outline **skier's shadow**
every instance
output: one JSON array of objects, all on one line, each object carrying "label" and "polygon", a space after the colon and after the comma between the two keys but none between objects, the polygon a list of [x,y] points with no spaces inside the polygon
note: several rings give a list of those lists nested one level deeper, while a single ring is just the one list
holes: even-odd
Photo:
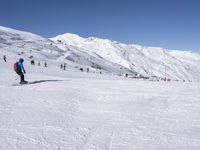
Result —
[{"label": "skier's shadow", "polygon": [[47,82],[55,82],[68,81],[66,80],[39,80],[37,81],[31,81],[27,83],[30,84],[37,84]]}]

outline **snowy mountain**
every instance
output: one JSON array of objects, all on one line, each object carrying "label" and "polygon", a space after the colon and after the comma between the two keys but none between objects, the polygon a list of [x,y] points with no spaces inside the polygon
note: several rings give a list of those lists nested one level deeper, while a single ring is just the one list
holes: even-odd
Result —
[{"label": "snowy mountain", "polygon": [[163,77],[167,76],[172,79],[183,80],[199,80],[200,70],[200,66],[198,65],[200,62],[200,55],[196,53],[190,52],[166,50],[166,49],[155,47],[145,47],[138,45],[128,45],[104,39],[94,38],[96,37],[83,38],[77,35],[67,33],[67,34],[60,35],[51,39],[56,43],[60,45],[66,44],[74,47],[78,47],[80,51],[90,54],[96,54],[100,57],[106,60],[124,67],[131,71],[134,71],[141,75],[150,77],[151,76]]},{"label": "snowy mountain", "polygon": [[90,68],[90,70],[96,70],[108,73],[122,74],[126,73],[133,76],[139,75],[143,77],[153,77],[162,78],[167,77],[174,80],[178,80],[195,81],[199,80],[200,76],[200,56],[198,53],[187,51],[181,51],[167,50],[162,48],[156,47],[146,47],[138,45],[128,45],[105,39],[101,39],[93,37],[85,38],[81,37],[77,35],[68,33],[49,39],[30,33],[15,30],[3,27],[0,27],[0,49],[2,53],[14,58],[25,57],[28,59],[32,55],[36,60],[43,61],[47,61],[57,63],[65,62],[69,68]]},{"label": "snowy mountain", "polygon": [[2,54],[6,54],[8,57],[12,57],[15,58],[22,57],[21,55],[23,55],[23,57],[29,57],[31,55],[35,56],[35,58],[43,60],[46,59],[50,58],[51,59],[56,59],[56,58],[61,56],[63,52],[62,50],[50,45],[51,41],[48,39],[41,37],[41,36],[26,32],[24,32],[8,28],[2,27],[0,25],[0,49]]},{"label": "snowy mountain", "polygon": [[74,68],[75,67],[79,68],[81,67],[85,69],[89,67],[91,71],[101,70],[108,73],[117,73],[121,74],[125,72],[132,73],[133,71],[127,69],[119,65],[103,59],[99,56],[96,54],[90,54],[85,52],[81,49],[76,47],[62,44],[62,45],[54,43],[54,42],[49,39],[30,33],[3,27],[0,27],[0,50],[3,55],[7,55],[8,57],[12,57],[11,59],[17,60],[18,58],[23,57],[29,59],[30,56],[33,56],[33,59],[39,61],[47,61],[55,63],[63,63],[63,62],[67,63],[68,67]]}]

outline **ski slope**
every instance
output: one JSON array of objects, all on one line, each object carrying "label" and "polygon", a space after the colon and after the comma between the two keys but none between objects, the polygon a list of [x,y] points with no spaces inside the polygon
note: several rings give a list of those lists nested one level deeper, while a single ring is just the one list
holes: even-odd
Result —
[{"label": "ski slope", "polygon": [[[200,55],[193,52],[176,51],[153,47],[145,47],[137,45],[128,45],[109,40],[94,38],[95,37],[85,38],[72,34],[66,34],[49,39],[30,33],[7,28],[5,27],[0,27],[0,127],[0,150],[148,150],[198,150],[200,147],[200,92],[200,84],[199,80],[200,70],[199,66],[200,60]],[[22,57],[25,59],[26,79],[31,84],[23,85],[18,85],[19,78],[13,71],[13,63]],[[125,73],[131,74],[140,74],[148,77],[155,76],[160,78],[167,74],[173,80],[170,82],[154,82],[146,80],[127,78],[120,76]],[[60,63],[67,63],[66,71],[60,69]],[[34,66],[30,65],[31,55],[37,64]],[[79,71],[79,68],[90,69],[89,73]],[[7,63],[3,62],[2,56],[7,55]],[[44,68],[44,62],[47,62],[48,67]],[[98,73],[102,70],[102,76]],[[41,66],[36,65],[40,62]],[[191,82],[182,82],[182,80],[187,81]]]},{"label": "ski slope", "polygon": [[68,67],[74,70],[74,68],[82,68],[85,70],[88,68],[94,72],[100,72],[110,74],[122,75],[127,74],[132,77],[156,78],[160,80],[166,77],[172,80],[192,82],[198,82],[200,77],[200,54],[190,51],[181,51],[169,50],[157,47],[147,47],[133,44],[129,45],[106,39],[101,39],[94,37],[83,38],[77,35],[68,33],[48,39],[32,33],[20,31],[0,26],[0,50],[1,56],[6,55],[10,61],[22,57],[29,61],[31,57],[37,62],[45,63],[46,62],[56,64],[66,63]]},{"label": "ski slope", "polygon": [[154,82],[116,77],[105,74],[101,75],[93,73],[82,73],[69,69],[66,71],[61,70],[56,65],[52,65],[47,68],[29,65],[29,63],[25,62],[26,73],[26,79],[33,84],[18,86],[12,86],[19,81],[12,70],[12,62],[4,63],[1,59],[0,64],[0,125],[0,149],[3,150],[148,150],[198,150],[200,146],[200,86],[198,82]]}]

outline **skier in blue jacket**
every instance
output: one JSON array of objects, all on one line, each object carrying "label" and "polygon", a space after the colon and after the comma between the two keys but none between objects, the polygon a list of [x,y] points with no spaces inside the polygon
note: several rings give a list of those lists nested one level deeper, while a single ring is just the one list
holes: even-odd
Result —
[{"label": "skier in blue jacket", "polygon": [[24,84],[28,83],[28,82],[24,80],[24,75],[26,72],[23,65],[24,59],[22,58],[20,58],[18,62],[15,64],[17,65],[16,68],[16,72],[20,77],[20,84]]}]

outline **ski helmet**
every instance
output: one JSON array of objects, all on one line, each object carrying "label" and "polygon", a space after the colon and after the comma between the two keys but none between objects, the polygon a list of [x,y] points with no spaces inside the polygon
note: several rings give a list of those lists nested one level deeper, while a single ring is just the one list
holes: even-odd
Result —
[{"label": "ski helmet", "polygon": [[22,63],[25,61],[23,60],[25,59],[21,58],[18,60]]}]

